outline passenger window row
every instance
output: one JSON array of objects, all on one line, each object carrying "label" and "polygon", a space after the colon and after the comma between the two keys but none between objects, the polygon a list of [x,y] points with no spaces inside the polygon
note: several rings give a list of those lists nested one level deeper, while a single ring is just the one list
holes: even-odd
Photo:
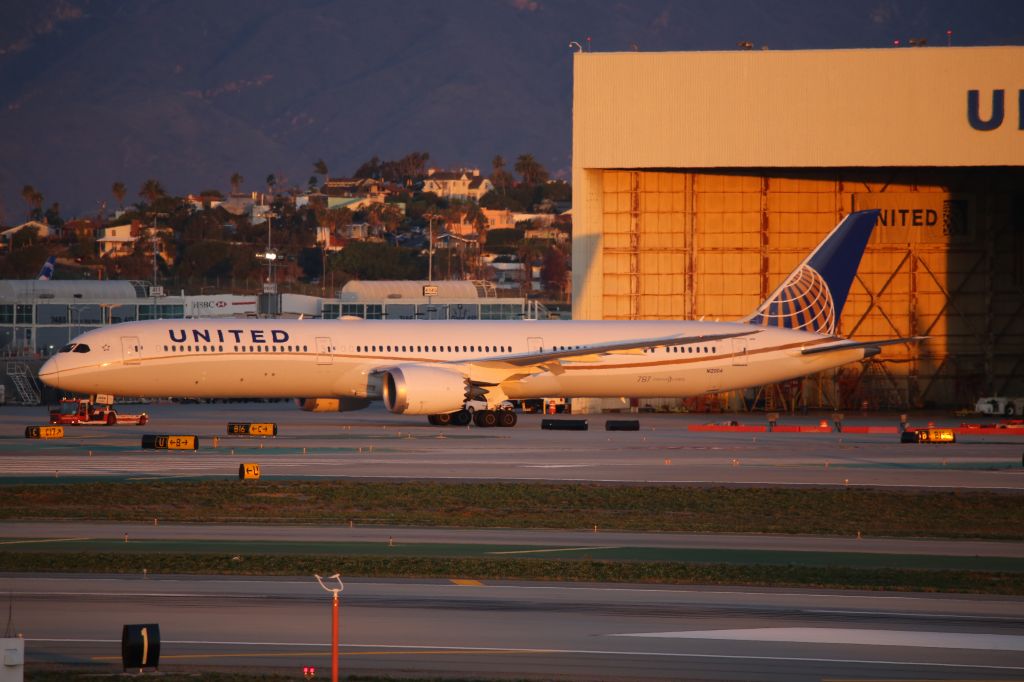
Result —
[{"label": "passenger window row", "polygon": [[[690,354],[697,353],[712,354],[717,353],[717,347],[713,346],[709,347],[705,346],[666,346],[662,348],[665,353]],[[653,353],[657,352],[657,348],[645,348],[644,353]]]},{"label": "passenger window row", "polygon": [[498,345],[486,345],[482,346],[472,345],[398,345],[356,345],[356,352],[378,353],[387,352],[445,353],[467,352],[472,353],[480,352],[489,353],[495,352],[508,353],[514,352],[512,346]]},{"label": "passenger window row", "polygon": [[[236,353],[285,353],[308,352],[308,346],[304,345],[271,345],[267,346],[259,345],[236,345],[231,348]],[[164,345],[162,349],[166,352],[224,352],[224,345],[187,345]]]}]

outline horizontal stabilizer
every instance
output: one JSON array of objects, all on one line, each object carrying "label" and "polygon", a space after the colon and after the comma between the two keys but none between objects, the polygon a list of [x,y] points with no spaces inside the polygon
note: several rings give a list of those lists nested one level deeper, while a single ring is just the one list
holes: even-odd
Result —
[{"label": "horizontal stabilizer", "polygon": [[[903,343],[918,343],[930,337],[925,336],[908,337],[873,341],[853,342],[855,341],[842,341],[831,345],[817,346],[811,348],[803,349],[800,354],[807,355],[863,348],[872,348]],[[872,355],[876,354],[881,350],[876,350]]]}]

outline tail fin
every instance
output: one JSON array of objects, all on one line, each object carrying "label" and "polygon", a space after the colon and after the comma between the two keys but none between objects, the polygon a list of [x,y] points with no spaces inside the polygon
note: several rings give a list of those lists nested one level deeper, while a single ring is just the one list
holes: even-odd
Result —
[{"label": "tail fin", "polygon": [[851,213],[838,224],[813,251],[760,306],[756,311],[742,320],[751,324],[798,329],[825,334],[834,334],[853,279],[879,214],[878,209]]},{"label": "tail fin", "polygon": [[45,262],[41,270],[38,275],[37,279],[45,281],[47,280],[51,280],[55,269],[55,256],[49,256]]}]

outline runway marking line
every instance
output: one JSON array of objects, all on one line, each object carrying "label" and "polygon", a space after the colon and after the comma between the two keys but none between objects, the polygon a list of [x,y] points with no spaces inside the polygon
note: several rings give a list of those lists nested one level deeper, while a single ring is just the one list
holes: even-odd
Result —
[{"label": "runway marking line", "polygon": [[[573,649],[516,649],[506,648],[360,644],[341,644],[343,648],[385,649],[389,652],[404,651],[427,651],[453,653],[461,652],[504,653],[529,653],[603,655],[637,657],[661,657],[686,659],[748,660],[763,661],[838,664],[856,664],[885,665],[899,667],[928,667],[950,669],[966,669],[1012,671],[1024,671],[1024,667],[976,664],[941,663],[926,661],[903,661],[860,659],[838,659],[811,657],[798,657],[714,654],[671,652]],[[165,640],[163,644],[212,644],[242,646],[324,646],[319,644],[267,642],[223,642],[171,641]],[[115,643],[119,640],[31,638],[25,641],[48,642]],[[109,657],[113,660],[120,660],[120,657]],[[240,657],[247,654],[232,654]]]},{"label": "runway marking line", "polygon": [[76,537],[74,538],[59,538],[37,539],[16,540],[4,541],[0,541],[0,545],[36,544],[43,543],[69,542],[82,541],[87,541],[92,540],[92,538],[82,537]]},{"label": "runway marking line", "polygon": [[612,634],[615,637],[626,637],[753,642],[827,644],[911,647],[953,649],[966,649],[984,651],[1024,651],[1024,637],[1015,635],[930,631],[851,628],[766,627],[761,628],[678,631]]},{"label": "runway marking line", "polygon": [[[362,651],[340,652],[340,656],[345,657],[363,656],[398,655],[480,655],[503,654],[531,654],[548,653],[544,650],[523,650],[494,648],[496,649],[463,650],[443,649],[391,649],[375,651]],[[161,655],[161,659],[188,660],[231,658],[278,658],[318,656],[331,656],[330,650],[320,651],[250,653],[222,653],[200,654]],[[112,661],[121,660],[122,656],[94,656],[89,659],[95,661]]]},{"label": "runway marking line", "polygon": [[472,579],[451,579],[451,582],[456,585],[465,586],[482,586],[483,584],[481,581]]},{"label": "runway marking line", "polygon": [[571,547],[525,550],[501,551],[495,551],[487,552],[488,555],[503,555],[526,554],[562,552],[588,551],[599,550],[619,549],[622,547],[614,546],[590,546],[586,547]]}]

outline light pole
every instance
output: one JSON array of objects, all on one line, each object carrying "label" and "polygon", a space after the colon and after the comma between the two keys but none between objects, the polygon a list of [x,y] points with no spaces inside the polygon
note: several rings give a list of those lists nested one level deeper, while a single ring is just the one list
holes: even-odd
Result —
[{"label": "light pole", "polygon": [[427,213],[423,215],[428,219],[429,231],[428,264],[428,282],[432,282],[432,259],[434,248],[434,232],[433,225],[435,219],[441,217],[439,214],[433,213]]},{"label": "light pole", "polygon": [[332,682],[338,682],[339,640],[339,594],[343,591],[344,587],[339,574],[335,574],[327,578],[328,581],[333,580],[337,580],[339,587],[337,588],[328,587],[324,582],[320,575],[314,574],[318,582],[323,589],[332,593],[333,597],[332,602],[332,640],[331,644],[332,674]]},{"label": "light pole", "polygon": [[269,258],[269,254],[273,253],[271,241],[272,233],[272,219],[275,215],[269,211],[266,214],[268,225],[268,233],[267,252],[268,256],[267,261],[268,268],[267,281],[269,282],[273,281],[273,276],[272,272],[273,264],[273,259]]}]

